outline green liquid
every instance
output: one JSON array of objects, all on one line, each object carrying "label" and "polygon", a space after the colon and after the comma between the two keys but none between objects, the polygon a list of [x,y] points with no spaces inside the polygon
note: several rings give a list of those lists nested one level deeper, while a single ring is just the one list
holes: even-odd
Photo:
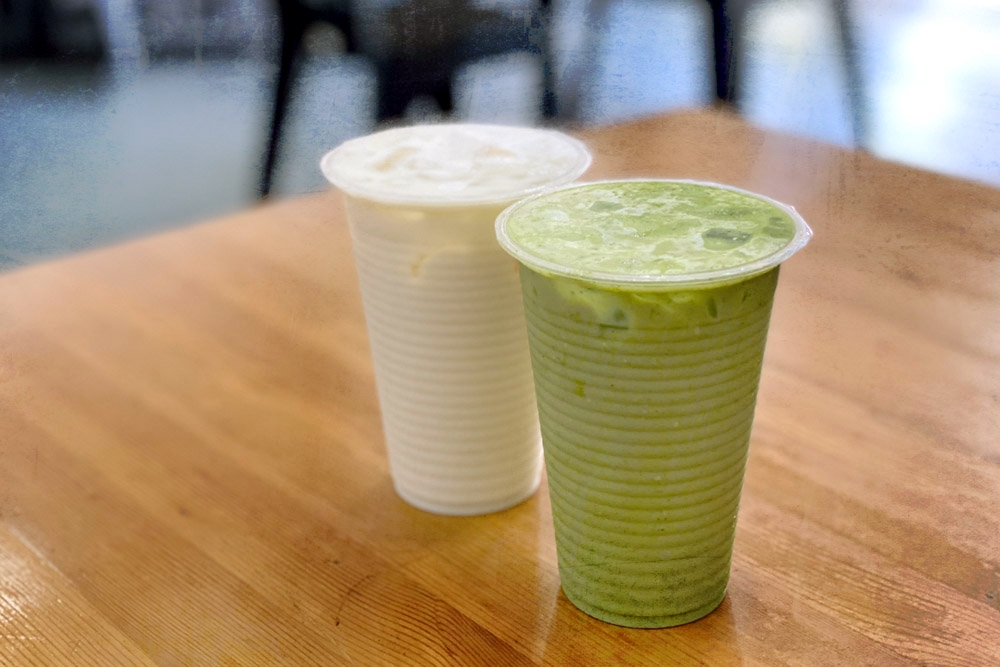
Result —
[{"label": "green liquid", "polygon": [[723,599],[728,581],[738,506],[777,268],[747,281],[714,288],[655,293],[630,293],[542,275],[522,267],[522,285],[563,589],[572,602],[589,614],[607,622],[633,627],[667,627],[698,619],[713,610]]},{"label": "green liquid", "polygon": [[668,282],[634,285],[615,277],[698,274],[737,267],[778,253],[795,237],[795,223],[782,209],[748,195],[700,185],[666,182],[624,182],[587,185],[550,193],[514,208],[503,225],[521,256],[521,279],[563,591],[576,606],[600,620],[631,627],[667,627],[693,621],[711,612],[723,600],[728,582],[738,508],[771,308],[778,277],[778,266],[692,285]]}]

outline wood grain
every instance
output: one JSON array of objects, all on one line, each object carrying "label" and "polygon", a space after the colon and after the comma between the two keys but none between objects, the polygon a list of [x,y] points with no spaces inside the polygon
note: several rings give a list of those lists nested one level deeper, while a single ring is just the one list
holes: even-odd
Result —
[{"label": "wood grain", "polygon": [[484,517],[446,518],[417,511],[396,498],[389,480],[357,286],[339,197],[332,192],[251,210],[229,218],[0,276],[0,664],[614,665],[1000,665],[1000,191],[751,127],[722,112],[686,112],[580,133],[597,155],[589,178],[649,176],[705,179],[746,187],[795,205],[817,232],[813,244],[783,267],[770,334],[738,531],[730,591],[721,608],[700,622],[668,630],[636,631],[603,624],[577,611],[560,593],[546,490],[512,510]]}]

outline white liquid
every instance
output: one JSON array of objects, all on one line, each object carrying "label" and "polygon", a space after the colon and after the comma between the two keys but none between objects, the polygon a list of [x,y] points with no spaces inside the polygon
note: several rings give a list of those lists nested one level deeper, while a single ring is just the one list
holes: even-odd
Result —
[{"label": "white liquid", "polygon": [[478,514],[505,509],[529,497],[538,486],[542,468],[541,443],[516,263],[502,251],[495,239],[494,221],[501,210],[527,192],[572,180],[589,165],[589,156],[580,143],[553,131],[484,126],[436,125],[392,130],[349,142],[324,157],[323,172],[346,193],[347,209],[372,352],[392,478],[399,495],[418,508],[445,514]]}]

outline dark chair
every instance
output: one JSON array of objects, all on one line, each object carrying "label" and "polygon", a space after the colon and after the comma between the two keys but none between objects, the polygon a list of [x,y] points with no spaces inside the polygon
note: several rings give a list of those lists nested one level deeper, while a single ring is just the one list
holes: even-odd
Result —
[{"label": "dark chair", "polygon": [[[739,82],[740,74],[738,62],[744,51],[745,18],[753,0],[707,0],[711,9],[712,18],[716,97],[723,103],[737,108],[739,99]],[[830,0],[844,63],[849,99],[852,112],[853,133],[856,145],[863,146],[867,144],[867,120],[862,93],[862,80],[850,14],[849,0]]]},{"label": "dark chair", "polygon": [[34,59],[78,63],[101,63],[107,57],[107,45],[99,14],[92,2],[67,2],[63,0],[0,0],[0,60]]},{"label": "dark chair", "polygon": [[445,113],[453,109],[452,84],[456,71],[465,64],[491,56],[522,51],[539,55],[543,73],[542,114],[553,118],[557,111],[551,69],[549,23],[549,2],[545,0],[529,12],[507,12],[476,7],[467,0],[415,0],[380,11],[359,14],[350,0],[278,0],[280,27],[280,62],[270,127],[259,189],[260,197],[266,197],[270,193],[282,129],[295,76],[296,63],[306,31],[318,21],[335,25],[346,38],[346,51],[367,56],[374,64],[377,82],[376,121],[381,122],[402,116],[410,102],[417,96],[430,95]]},{"label": "dark chair", "polygon": [[[720,103],[738,109],[740,96],[740,60],[744,51],[745,19],[753,0],[707,0],[711,13],[715,96]],[[862,91],[863,85],[851,23],[849,0],[830,0],[843,56],[852,113],[853,130],[856,144],[863,147],[867,141],[867,118]],[[582,77],[586,74],[582,67],[574,67],[566,76],[560,101],[564,116],[571,117],[577,115]],[[588,7],[588,24],[603,27],[607,22],[607,11],[613,0],[590,0]],[[593,54],[599,50],[599,33],[590,29],[584,51]]]}]

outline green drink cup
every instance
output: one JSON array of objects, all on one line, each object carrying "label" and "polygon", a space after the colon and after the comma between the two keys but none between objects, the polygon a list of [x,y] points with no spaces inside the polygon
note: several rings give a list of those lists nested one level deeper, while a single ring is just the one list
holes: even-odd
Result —
[{"label": "green drink cup", "polygon": [[725,186],[687,181],[650,180],[591,183],[563,188],[524,200],[503,211],[496,224],[500,245],[518,260],[554,522],[561,584],[566,596],[585,613],[616,625],[650,628],[680,625],[705,616],[721,603],[727,588],[741,490],[768,326],[780,263],[805,246],[812,232],[793,209],[761,196]]}]

